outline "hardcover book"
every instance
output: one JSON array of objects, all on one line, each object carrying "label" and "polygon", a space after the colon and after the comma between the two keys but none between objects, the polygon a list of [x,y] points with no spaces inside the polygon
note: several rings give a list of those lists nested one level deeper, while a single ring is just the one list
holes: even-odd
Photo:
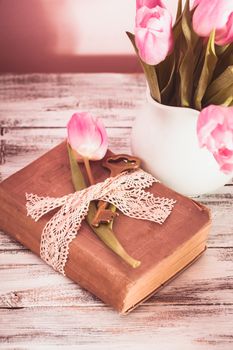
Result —
[{"label": "hardcover book", "polygon": [[[153,222],[131,218],[121,214],[114,220],[114,232],[124,248],[134,258],[141,261],[141,265],[135,269],[131,267],[107,247],[95,234],[84,220],[75,239],[70,243],[68,259],[64,270],[67,276],[114,308],[119,312],[124,313],[129,312],[197,259],[205,249],[211,220],[208,208],[193,200],[176,193],[159,182],[155,182],[148,190],[156,196],[171,198],[176,201],[172,212],[162,225]],[[0,184],[0,228],[36,254],[40,256],[40,242],[43,228],[55,212],[47,214],[37,222],[33,221],[27,214],[25,193],[34,193],[41,196],[59,197],[74,192],[72,183],[68,156],[65,141]],[[108,171],[101,166],[101,161],[92,162],[93,176],[99,183],[109,176]]]}]

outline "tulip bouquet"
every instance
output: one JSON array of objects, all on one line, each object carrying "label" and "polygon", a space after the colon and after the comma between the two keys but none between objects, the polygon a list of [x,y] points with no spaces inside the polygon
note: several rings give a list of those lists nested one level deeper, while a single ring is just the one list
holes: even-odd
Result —
[{"label": "tulip bouquet", "polygon": [[179,0],[176,18],[174,21],[166,5],[165,0],[136,0],[136,11],[135,34],[126,32],[132,43],[144,71],[150,92],[152,98],[158,102],[166,105],[192,108],[201,111],[198,122],[197,133],[200,146],[206,147],[212,152],[222,171],[226,173],[233,172],[233,0],[187,0],[183,9],[182,0]]},{"label": "tulip bouquet", "polygon": [[176,21],[172,26],[172,17],[163,0],[137,0],[135,35],[127,33],[134,46],[144,70],[152,97],[159,102],[170,105],[187,107],[191,107],[199,110],[210,104],[230,106],[233,104],[233,1],[225,0],[196,0],[191,2],[187,0],[182,13],[182,1],[179,0]]}]

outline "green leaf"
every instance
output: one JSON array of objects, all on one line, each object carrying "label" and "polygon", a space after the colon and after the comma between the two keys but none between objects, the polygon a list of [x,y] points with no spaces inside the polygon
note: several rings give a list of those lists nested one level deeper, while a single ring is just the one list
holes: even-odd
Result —
[{"label": "green leaf", "polygon": [[158,78],[161,95],[161,101],[163,104],[167,104],[171,105],[174,97],[174,91],[178,84],[178,80],[176,76],[177,64],[179,57],[180,52],[179,43],[178,39],[182,32],[181,22],[182,10],[182,0],[179,0],[177,11],[177,17],[176,22],[173,27],[173,34],[174,46],[173,50],[170,55],[167,56],[165,60],[161,62],[156,66],[156,70]]},{"label": "green leaf", "polygon": [[151,65],[149,65],[143,61],[142,60],[139,55],[137,47],[135,43],[135,38],[134,34],[130,33],[131,32],[126,32],[126,33],[130,40],[134,48],[142,67],[146,77],[150,91],[152,98],[159,102],[161,102],[160,90],[159,87],[158,80],[156,72],[155,67]]},{"label": "green leaf", "polygon": [[158,73],[159,80],[159,84],[161,84],[161,102],[164,104],[170,104],[171,98],[174,93],[175,72],[176,67],[175,55],[173,55],[173,54],[168,57],[170,58],[166,60],[166,64],[155,67]]},{"label": "green leaf", "polygon": [[195,94],[194,98],[195,108],[199,110],[201,110],[202,106],[202,100],[208,86],[211,81],[216,65],[218,59],[215,52],[215,43],[214,45],[215,37],[215,31],[213,31],[210,36],[208,42],[206,50],[204,63],[199,81]]},{"label": "green leaf", "polygon": [[[228,107],[232,105],[233,97],[231,94],[229,97],[227,89],[222,89],[224,90],[219,91],[213,98],[204,103],[203,107],[206,107],[211,104],[218,105],[220,105]],[[233,83],[231,86],[231,89],[233,89]]]},{"label": "green leaf", "polygon": [[[229,96],[231,97],[228,97],[222,105],[228,107],[232,106],[233,104],[233,96]],[[232,88],[233,90],[233,86],[232,84]]]},{"label": "green leaf", "polygon": [[199,38],[193,30],[192,25],[192,12],[190,11],[190,7],[189,0],[187,0],[185,6],[181,22],[182,27],[183,39],[181,42],[181,49],[183,53],[183,56],[181,60],[179,68],[180,82],[180,96],[181,106],[186,107],[190,107],[192,103],[193,85],[194,61],[194,48]]},{"label": "green leaf", "polygon": [[72,181],[73,185],[76,190],[81,190],[87,187],[81,171],[79,166],[78,166],[76,158],[69,144],[70,143],[67,143],[67,147],[69,158],[71,171]]},{"label": "green leaf", "polygon": [[178,0],[177,9],[176,17],[176,21],[175,22],[179,21],[180,18],[182,14],[182,0]]},{"label": "green leaf", "polygon": [[229,44],[223,46],[215,45],[215,48],[216,54],[219,58],[220,57],[228,50],[229,46]]},{"label": "green leaf", "polygon": [[200,78],[204,63],[207,44],[204,44],[203,40],[204,39],[200,37],[198,41],[194,50],[194,63],[193,82],[193,91],[196,91]]},{"label": "green leaf", "polygon": [[233,43],[231,43],[223,53],[220,58],[220,63],[226,66],[233,65]]},{"label": "green leaf", "polygon": [[210,104],[223,105],[227,106],[232,102],[233,96],[233,65],[227,68],[222,74],[209,85],[206,91],[206,93],[203,100],[204,100],[204,104],[205,106]]},{"label": "green leaf", "polygon": [[[214,78],[217,78],[228,66],[233,65],[233,43],[230,44],[223,47],[225,48],[221,50],[221,54],[218,55],[218,60],[214,73]],[[220,47],[217,47],[219,52],[220,48]]]},{"label": "green leaf", "polygon": [[[95,216],[97,210],[94,202],[90,202],[88,214],[86,220],[90,227],[101,240],[115,253],[119,256],[132,267],[136,268],[140,265],[140,261],[136,260],[129,255],[122,246],[116,237],[112,229],[112,223],[108,224],[102,224],[98,227],[93,227],[91,223]],[[74,154],[71,148],[67,142],[68,152],[71,170],[73,186],[76,191],[86,188],[86,184],[79,166],[77,162]],[[115,211],[115,209],[111,205],[111,210]]]},{"label": "green leaf", "polygon": [[161,102],[165,104],[169,104],[172,94],[174,94],[174,90],[176,65],[177,57],[178,57],[177,52],[179,52],[179,50],[177,40],[179,36],[181,33],[181,21],[180,19],[174,27],[173,30],[174,43],[175,45],[171,54],[167,56],[165,60],[159,63],[156,67],[157,76],[158,76],[159,85],[161,93]]}]

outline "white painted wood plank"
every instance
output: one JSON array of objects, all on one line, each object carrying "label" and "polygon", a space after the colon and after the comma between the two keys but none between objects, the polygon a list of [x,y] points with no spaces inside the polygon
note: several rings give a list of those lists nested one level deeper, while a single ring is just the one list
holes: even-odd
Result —
[{"label": "white painted wood plank", "polygon": [[91,112],[103,118],[106,126],[131,126],[136,111],[145,99],[145,77],[141,74],[30,74],[28,75],[4,75],[0,76],[0,120],[3,127],[13,126],[58,127],[64,127],[73,112],[79,110]]},{"label": "white painted wood plank", "polygon": [[198,350],[208,350],[212,349],[223,350],[231,350],[233,345],[232,332],[232,325],[233,307],[228,305],[198,306],[170,306],[144,305],[125,317],[119,315],[105,307],[59,307],[51,309],[46,307],[38,308],[25,308],[11,311],[0,309],[1,326],[0,333],[3,349],[22,348],[27,349],[31,348],[35,349],[40,346],[47,350],[52,345],[55,349],[61,346],[65,349],[75,348],[88,350],[93,349],[134,349]]},{"label": "white painted wood plank", "polygon": [[[52,306],[73,306],[102,304],[98,299],[82,289],[76,284],[61,275],[48,266],[38,257],[27,251],[0,251],[0,280],[4,282],[1,287],[0,296],[0,307],[29,307]],[[227,249],[208,249],[202,257],[197,262],[158,293],[146,302],[148,304],[159,304],[184,305],[197,304],[233,304],[232,292],[233,288],[233,248]]]}]

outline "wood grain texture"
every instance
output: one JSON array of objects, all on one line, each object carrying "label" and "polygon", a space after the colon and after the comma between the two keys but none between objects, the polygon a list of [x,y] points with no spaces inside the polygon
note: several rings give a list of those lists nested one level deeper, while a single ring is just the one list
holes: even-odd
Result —
[{"label": "wood grain texture", "polygon": [[[90,294],[62,276],[56,273],[26,249],[3,233],[0,233],[0,349],[55,349],[59,348],[68,349],[146,349],[166,349],[193,350],[206,349],[231,350],[233,346],[233,251],[233,188],[232,183],[211,194],[197,198],[212,209],[213,225],[208,244],[209,248],[204,256],[186,272],[128,316],[119,316]],[[0,175],[2,180],[32,161],[62,140],[65,134],[65,125],[72,112],[78,109],[90,111],[102,117],[108,129],[111,148],[116,152],[129,152],[129,136],[136,109],[142,104],[145,94],[145,81],[143,75],[101,74],[32,74],[28,75],[0,75]]]},{"label": "wood grain texture", "polygon": [[105,125],[112,127],[131,127],[136,110],[144,100],[145,96],[145,80],[143,74],[57,74],[33,74],[29,75],[4,75],[0,76],[0,120],[2,117],[2,127],[58,127],[64,127],[73,112],[77,111],[77,109],[90,111],[103,118]]},{"label": "wood grain texture", "polygon": [[30,309],[26,308],[11,311],[5,310],[0,310],[0,316],[3,321],[0,335],[4,349],[27,348],[33,344],[33,349],[44,346],[48,350],[50,345],[55,349],[61,346],[65,349],[75,348],[88,350],[93,349],[155,349],[173,349],[206,350],[215,348],[232,350],[232,325],[233,307],[228,305],[224,306],[195,305],[191,307],[171,306],[144,305],[126,317],[118,315],[104,306],[100,307],[55,307],[51,313],[51,308],[43,307]]},{"label": "wood grain texture", "polygon": [[[0,252],[0,278],[4,283],[1,288],[0,303],[0,308],[10,308],[49,306],[65,306],[100,305],[104,304],[91,294],[57,273],[53,269],[48,267],[41,259],[33,255],[27,250],[10,251],[5,250]],[[221,250],[216,248],[212,249],[208,249],[204,255],[192,266],[188,269],[187,273],[183,273],[171,283],[147,301],[145,305],[158,304],[182,305],[221,304],[232,304],[232,292],[231,288],[233,280],[233,249],[231,248]]]}]

